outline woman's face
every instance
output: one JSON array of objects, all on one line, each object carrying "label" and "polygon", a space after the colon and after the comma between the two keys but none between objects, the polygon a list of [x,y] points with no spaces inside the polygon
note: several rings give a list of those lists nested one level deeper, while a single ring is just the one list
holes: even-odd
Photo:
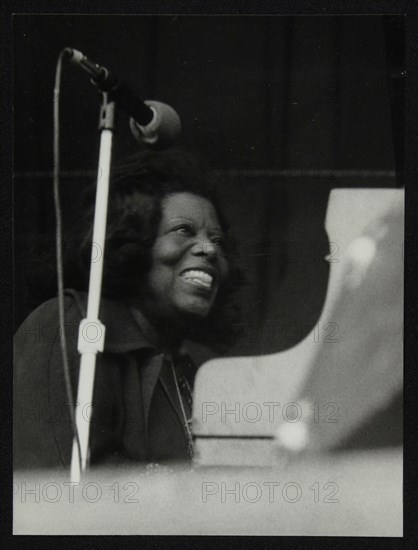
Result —
[{"label": "woman's face", "polygon": [[162,202],[162,217],[157,237],[152,250],[152,264],[141,300],[146,305],[149,312],[158,319],[172,322],[185,316],[205,317],[209,314],[220,286],[227,278],[228,268],[223,248],[224,236],[214,208],[210,201],[202,197],[186,192],[178,192],[165,197]]}]

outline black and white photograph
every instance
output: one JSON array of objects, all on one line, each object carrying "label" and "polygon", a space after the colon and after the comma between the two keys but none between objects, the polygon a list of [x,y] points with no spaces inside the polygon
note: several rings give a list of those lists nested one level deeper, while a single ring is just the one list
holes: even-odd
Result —
[{"label": "black and white photograph", "polygon": [[18,535],[200,535],[382,537],[403,537],[404,263],[405,15],[119,15],[16,13],[13,17],[13,213],[14,232],[13,327],[13,534]]}]

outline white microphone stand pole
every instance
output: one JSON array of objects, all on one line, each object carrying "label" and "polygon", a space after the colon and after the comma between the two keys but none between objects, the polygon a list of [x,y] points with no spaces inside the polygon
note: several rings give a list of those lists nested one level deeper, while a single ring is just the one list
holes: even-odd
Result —
[{"label": "white microphone stand pole", "polygon": [[108,94],[104,92],[100,115],[99,129],[101,130],[100,149],[98,167],[96,197],[88,295],[87,316],[80,322],[78,340],[78,350],[81,355],[75,415],[78,438],[74,437],[72,449],[71,470],[71,482],[80,483],[81,474],[87,469],[89,462],[89,445],[90,423],[93,412],[93,394],[95,374],[96,356],[98,352],[103,352],[105,337],[105,327],[98,319],[101,293],[108,199],[112,146],[112,140],[114,129],[115,107],[114,101],[110,100]]}]

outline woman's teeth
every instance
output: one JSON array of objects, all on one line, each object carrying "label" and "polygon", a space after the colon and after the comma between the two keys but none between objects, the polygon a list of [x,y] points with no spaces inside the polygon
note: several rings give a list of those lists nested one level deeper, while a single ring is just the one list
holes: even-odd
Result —
[{"label": "woman's teeth", "polygon": [[184,278],[206,288],[211,288],[213,280],[213,277],[209,274],[205,272],[198,270],[187,270],[183,275]]}]

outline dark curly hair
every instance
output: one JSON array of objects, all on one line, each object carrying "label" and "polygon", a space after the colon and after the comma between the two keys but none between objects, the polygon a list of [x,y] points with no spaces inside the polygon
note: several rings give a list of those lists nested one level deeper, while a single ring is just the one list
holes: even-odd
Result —
[{"label": "dark curly hair", "polygon": [[[239,309],[237,291],[244,281],[242,271],[236,264],[234,250],[236,245],[229,226],[220,206],[211,172],[205,162],[199,157],[184,149],[175,148],[162,151],[143,150],[117,164],[112,172],[110,184],[102,292],[104,297],[128,302],[151,267],[151,250],[156,239],[162,215],[161,203],[165,196],[178,192],[187,192],[206,198],[213,204],[226,239],[225,251],[229,269],[229,275],[225,283],[220,287],[210,314],[195,325],[185,336],[190,339],[210,346],[219,351],[225,351],[234,342],[240,314]],[[91,254],[95,185],[85,191],[83,202],[86,206],[74,225],[77,237],[72,229],[71,243],[78,242],[78,251],[75,257],[73,246],[70,254],[64,253],[65,286],[87,291]]]}]

